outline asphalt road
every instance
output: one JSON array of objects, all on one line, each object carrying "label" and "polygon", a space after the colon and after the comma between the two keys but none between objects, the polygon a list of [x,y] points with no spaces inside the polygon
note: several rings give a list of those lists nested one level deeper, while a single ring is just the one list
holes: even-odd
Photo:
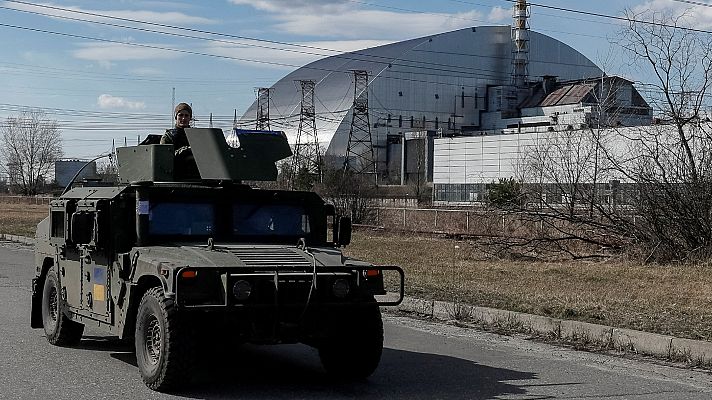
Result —
[{"label": "asphalt road", "polygon": [[182,398],[210,399],[229,398],[254,399],[337,399],[341,398],[384,399],[712,399],[712,374],[657,364],[651,362],[583,352],[531,342],[521,338],[500,336],[442,324],[430,323],[392,315],[385,315],[386,342],[381,365],[369,380],[356,383],[330,382],[324,374],[315,351],[305,346],[247,346],[204,355],[204,361],[200,362],[190,390],[173,395],[152,392],[141,383],[132,349],[121,346],[115,339],[89,327],[79,347],[59,348],[48,344],[41,330],[32,330],[29,326],[30,280],[34,273],[31,249],[21,245],[0,243],[0,399],[127,399]]}]

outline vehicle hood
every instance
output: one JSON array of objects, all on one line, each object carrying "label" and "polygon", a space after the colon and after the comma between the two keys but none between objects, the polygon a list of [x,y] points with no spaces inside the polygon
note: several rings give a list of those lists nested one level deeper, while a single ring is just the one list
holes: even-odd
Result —
[{"label": "vehicle hood", "polygon": [[151,264],[177,267],[188,266],[198,268],[213,268],[218,267],[241,268],[259,267],[312,268],[315,262],[317,266],[337,266],[344,265],[345,260],[340,250],[332,248],[313,248],[301,249],[296,246],[278,245],[215,245],[211,250],[207,245],[186,245],[177,247],[165,246],[140,247],[135,250],[139,255],[140,260]]}]

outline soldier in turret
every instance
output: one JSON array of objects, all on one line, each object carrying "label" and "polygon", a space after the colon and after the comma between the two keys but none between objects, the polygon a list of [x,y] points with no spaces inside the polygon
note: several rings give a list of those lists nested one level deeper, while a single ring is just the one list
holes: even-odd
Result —
[{"label": "soldier in turret", "polygon": [[184,129],[190,127],[190,123],[192,119],[192,109],[190,105],[186,103],[179,103],[175,108],[174,112],[175,122],[175,127],[167,130],[160,140],[160,144],[172,144],[174,148],[175,162],[175,169],[174,173],[177,179],[189,179],[200,178],[200,176]]},{"label": "soldier in turret", "polygon": [[175,124],[174,128],[166,130],[166,133],[161,137],[160,144],[173,144],[177,156],[181,150],[185,151],[185,148],[189,148],[189,144],[184,129],[190,127],[190,122],[192,119],[192,108],[186,103],[179,103],[175,108],[174,112]]}]

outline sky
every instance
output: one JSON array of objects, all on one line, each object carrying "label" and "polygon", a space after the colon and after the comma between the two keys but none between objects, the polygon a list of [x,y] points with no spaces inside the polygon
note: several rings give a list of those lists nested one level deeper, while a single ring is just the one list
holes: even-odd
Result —
[{"label": "sky", "polygon": [[[229,130],[236,112],[238,119],[255,100],[257,87],[268,87],[304,64],[331,55],[473,26],[511,24],[512,0],[215,0],[193,1],[151,0],[58,0],[44,3],[37,0],[0,0],[0,124],[27,109],[40,109],[61,128],[65,158],[89,159],[112,150],[112,146],[132,145],[149,133],[160,133],[173,126],[172,109],[174,102],[192,103],[197,127],[209,127],[211,113],[214,126]],[[691,9],[696,28],[712,29],[712,8],[693,4],[699,2],[672,0],[617,0],[579,1],[541,0],[531,4],[530,28],[570,45],[611,74],[617,74],[642,83],[647,79],[641,72],[628,67],[611,41],[621,30],[621,21],[599,15],[621,16],[626,8],[635,11],[652,9],[673,13]]]}]

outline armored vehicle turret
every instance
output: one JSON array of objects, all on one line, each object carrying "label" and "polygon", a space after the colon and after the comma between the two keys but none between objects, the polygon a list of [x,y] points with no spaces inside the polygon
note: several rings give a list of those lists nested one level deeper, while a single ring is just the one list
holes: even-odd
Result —
[{"label": "armored vehicle turret", "polygon": [[[176,157],[172,145],[157,144],[154,136],[137,146],[117,148],[119,182],[116,186],[74,187],[51,202],[48,217],[38,224],[35,251],[36,274],[32,282],[32,328],[43,328],[50,343],[62,346],[79,343],[86,323],[134,343],[137,363],[143,381],[154,390],[168,390],[189,381],[196,346],[207,337],[225,337],[227,347],[244,342],[265,344],[303,343],[317,348],[326,373],[343,378],[361,378],[369,376],[379,364],[383,342],[383,328],[379,306],[399,304],[403,297],[403,271],[397,266],[376,266],[343,256],[341,248],[351,241],[351,220],[336,215],[334,207],[312,192],[255,189],[241,182],[276,179],[276,162],[292,154],[282,132],[238,132],[239,147],[228,146],[220,129],[185,129],[192,150],[189,157]],[[388,296],[383,286],[386,272],[396,278],[395,296]],[[182,175],[182,171],[198,170],[198,175]]]}]

